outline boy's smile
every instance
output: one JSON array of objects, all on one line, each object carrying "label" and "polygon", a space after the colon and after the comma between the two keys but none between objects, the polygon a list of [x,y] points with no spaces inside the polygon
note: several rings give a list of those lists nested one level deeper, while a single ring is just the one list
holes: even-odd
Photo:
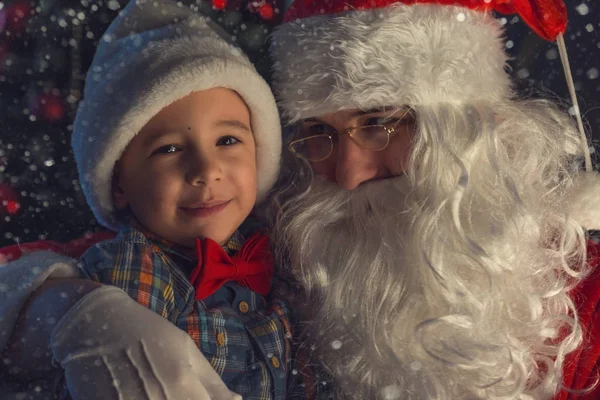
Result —
[{"label": "boy's smile", "polygon": [[196,238],[210,238],[223,244],[250,213],[255,204],[257,189],[255,141],[250,127],[250,116],[247,106],[234,91],[223,88],[215,88],[193,93],[168,106],[156,115],[131,142],[116,166],[113,195],[115,206],[119,209],[128,208],[135,218],[149,231],[171,242],[193,248]]},{"label": "boy's smile", "polygon": [[226,208],[232,200],[228,200],[226,201],[219,201],[207,203],[202,203],[198,206],[186,207],[181,207],[181,209],[192,216],[201,218],[210,216],[218,213]]}]

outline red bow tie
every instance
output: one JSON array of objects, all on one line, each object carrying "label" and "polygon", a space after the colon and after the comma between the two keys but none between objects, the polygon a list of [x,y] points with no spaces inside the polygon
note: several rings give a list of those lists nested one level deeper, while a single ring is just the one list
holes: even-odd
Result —
[{"label": "red bow tie", "polygon": [[230,257],[220,245],[211,239],[196,240],[196,248],[198,259],[198,264],[192,272],[189,280],[195,288],[195,299],[203,300],[213,294],[228,281],[234,281],[264,296],[269,294],[273,272],[273,260],[270,252],[268,240],[264,234],[256,233],[248,239],[237,254]]}]

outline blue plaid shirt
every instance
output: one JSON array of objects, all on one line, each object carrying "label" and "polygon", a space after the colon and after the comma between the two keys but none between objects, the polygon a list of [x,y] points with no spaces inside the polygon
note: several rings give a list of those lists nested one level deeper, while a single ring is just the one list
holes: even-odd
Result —
[{"label": "blue plaid shirt", "polygon": [[[194,289],[188,278],[197,263],[195,252],[165,242],[159,238],[130,225],[121,230],[115,239],[99,243],[88,250],[82,258],[83,268],[91,279],[121,288],[140,304],[145,306],[167,319],[188,333],[231,391],[241,394],[245,400],[322,399],[329,398],[329,385],[294,355],[290,322],[290,311],[283,299],[291,293],[288,283],[274,277],[271,294],[264,297],[234,282],[229,282],[203,301],[194,300]],[[224,248],[231,255],[239,249],[250,232],[246,223],[233,236]]]}]

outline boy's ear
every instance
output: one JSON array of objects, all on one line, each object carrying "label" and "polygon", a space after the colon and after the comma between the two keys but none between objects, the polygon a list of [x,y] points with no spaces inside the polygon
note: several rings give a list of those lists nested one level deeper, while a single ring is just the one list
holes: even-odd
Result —
[{"label": "boy's ear", "polygon": [[121,186],[119,168],[119,161],[115,166],[113,175],[112,180],[112,195],[114,207],[118,210],[125,210],[128,206],[128,202],[124,191]]}]

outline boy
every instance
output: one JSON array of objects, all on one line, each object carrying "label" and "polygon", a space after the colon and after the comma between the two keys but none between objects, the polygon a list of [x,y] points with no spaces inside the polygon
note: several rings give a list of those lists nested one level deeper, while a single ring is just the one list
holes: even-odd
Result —
[{"label": "boy", "polygon": [[132,2],[111,25],[98,49],[86,83],[85,102],[78,111],[73,137],[73,146],[84,193],[98,220],[107,227],[118,232],[116,239],[98,243],[82,256],[83,270],[94,280],[120,288],[136,301],[164,317],[189,334],[229,389],[248,399],[285,399],[291,360],[289,312],[284,302],[269,299],[273,267],[266,236],[257,232],[252,221],[245,221],[258,201],[262,200],[277,178],[280,157],[281,135],[276,105],[270,90],[242,53],[223,39],[224,34],[209,21],[174,3]]}]

